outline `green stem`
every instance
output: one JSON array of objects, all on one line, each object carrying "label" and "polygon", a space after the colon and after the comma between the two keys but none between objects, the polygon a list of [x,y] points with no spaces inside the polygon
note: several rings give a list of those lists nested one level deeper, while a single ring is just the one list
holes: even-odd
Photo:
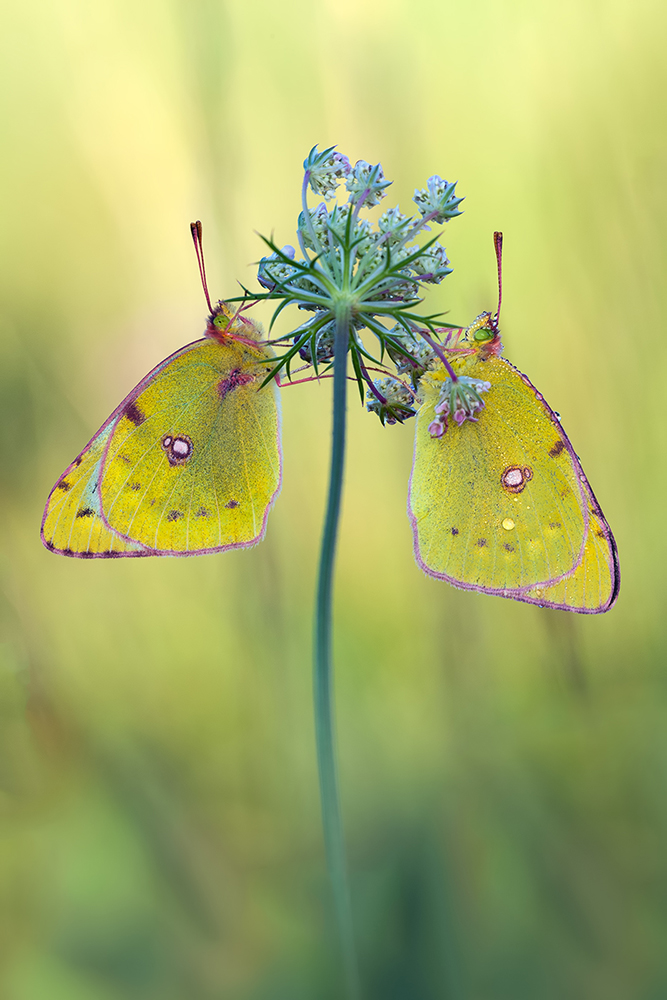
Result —
[{"label": "green stem", "polygon": [[337,774],[333,712],[332,667],[332,607],[334,562],[341,503],[344,463],[346,422],[346,376],[350,318],[349,308],[337,312],[334,348],[333,409],[333,435],[329,489],[319,568],[316,615],[316,629],[314,659],[314,701],[316,737],[322,816],[327,865],[331,881],[336,921],[342,953],[347,996],[351,1000],[359,998],[359,983],[355,950]]}]

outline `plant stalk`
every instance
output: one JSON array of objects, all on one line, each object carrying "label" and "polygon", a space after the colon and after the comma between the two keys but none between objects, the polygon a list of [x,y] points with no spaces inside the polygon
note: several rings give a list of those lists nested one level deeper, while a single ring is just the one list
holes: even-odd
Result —
[{"label": "plant stalk", "polygon": [[327,866],[332,888],[336,924],[341,947],[347,1000],[359,1000],[359,981],[353,931],[338,783],[333,708],[332,619],[333,579],[337,536],[341,505],[344,465],[346,424],[347,354],[350,324],[350,307],[341,307],[336,316],[333,374],[333,428],[330,479],[318,575],[314,661],[314,712],[322,817]]}]

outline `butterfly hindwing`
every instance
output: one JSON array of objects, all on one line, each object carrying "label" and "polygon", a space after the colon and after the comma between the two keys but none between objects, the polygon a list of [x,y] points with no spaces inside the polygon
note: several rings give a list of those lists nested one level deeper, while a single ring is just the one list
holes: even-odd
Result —
[{"label": "butterfly hindwing", "polygon": [[279,417],[275,384],[260,388],[268,370],[261,360],[271,356],[268,349],[228,338],[224,342],[203,340],[184,348],[143,381],[127,399],[106,445],[99,491],[104,521],[111,530],[157,554],[194,554],[252,545],[263,537],[269,509],[280,487]]},{"label": "butterfly hindwing", "polygon": [[589,525],[581,562],[569,576],[558,582],[548,586],[531,588],[513,595],[516,599],[552,608],[594,614],[607,611],[615,601],[620,587],[620,573],[616,545],[610,529],[591,491],[589,489]]},{"label": "butterfly hindwing", "polygon": [[460,587],[498,594],[552,584],[571,573],[582,559],[589,518],[583,472],[560,423],[530,382],[503,358],[492,355],[485,360],[477,354],[456,360],[456,372],[491,383],[478,421],[466,421],[460,428],[453,423],[441,438],[431,437],[429,431],[445,373],[444,368],[427,375],[420,385],[425,400],[419,412],[409,503],[417,560],[425,571]]}]

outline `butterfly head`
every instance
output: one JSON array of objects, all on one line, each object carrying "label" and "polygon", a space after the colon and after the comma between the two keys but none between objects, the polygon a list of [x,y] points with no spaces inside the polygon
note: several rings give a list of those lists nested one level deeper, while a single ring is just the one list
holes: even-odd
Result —
[{"label": "butterfly head", "polygon": [[205,336],[223,343],[235,341],[254,348],[262,338],[262,331],[258,324],[243,316],[240,308],[234,309],[227,303],[219,301],[208,318]]},{"label": "butterfly head", "polygon": [[500,355],[502,351],[502,346],[498,324],[497,317],[489,312],[483,312],[463,331],[462,342],[475,350],[482,361],[490,357]]},{"label": "butterfly head", "polygon": [[502,352],[502,345],[500,337],[499,319],[502,301],[503,284],[502,279],[502,258],[503,236],[501,232],[494,232],[494,246],[497,265],[498,287],[498,305],[494,314],[487,311],[482,313],[463,331],[461,339],[462,344],[474,350],[479,360],[486,360],[491,357],[498,357]]}]

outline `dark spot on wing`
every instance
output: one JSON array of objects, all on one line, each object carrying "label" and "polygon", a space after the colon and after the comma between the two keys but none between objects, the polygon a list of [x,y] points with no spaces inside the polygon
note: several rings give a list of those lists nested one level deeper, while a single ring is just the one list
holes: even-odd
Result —
[{"label": "dark spot on wing", "polygon": [[207,517],[208,515],[208,511],[203,507],[201,507],[196,513],[195,517]]},{"label": "dark spot on wing", "polygon": [[457,527],[452,527],[451,529],[451,533],[454,537],[455,536],[459,534],[459,529],[455,528]]},{"label": "dark spot on wing", "polygon": [[83,551],[76,554],[81,558],[88,559],[94,558],[95,553],[87,551]]},{"label": "dark spot on wing", "polygon": [[76,514],[76,518],[93,517],[95,512],[92,508],[86,507],[88,508],[80,508]]},{"label": "dark spot on wing", "polygon": [[559,522],[550,522],[549,527],[552,529],[558,529],[562,527],[562,524]]},{"label": "dark spot on wing", "polygon": [[135,491],[137,491],[141,489],[141,483],[137,482],[136,482],[129,485],[130,490]]},{"label": "dark spot on wing", "polygon": [[70,556],[74,555],[73,550],[68,547],[61,550],[59,551],[61,551],[63,555]]},{"label": "dark spot on wing", "polygon": [[74,460],[73,464],[76,468],[77,467],[81,464],[82,459],[81,456],[79,456]]},{"label": "dark spot on wing", "polygon": [[549,450],[549,455],[553,457],[557,457],[564,449],[565,445],[562,439],[558,439],[554,444]]},{"label": "dark spot on wing", "polygon": [[239,502],[236,500],[232,499],[227,503],[225,505],[226,508],[231,509],[235,508],[239,506]]},{"label": "dark spot on wing", "polygon": [[46,548],[52,551],[56,548],[55,547],[54,544],[52,540],[45,540],[45,544]]},{"label": "dark spot on wing", "polygon": [[487,540],[484,538],[480,538],[477,542],[478,547],[483,547],[487,545]]},{"label": "dark spot on wing", "polygon": [[594,533],[598,537],[603,538],[605,537],[605,533],[601,528],[597,528]]},{"label": "dark spot on wing", "polygon": [[131,401],[124,409],[124,416],[136,426],[139,425],[145,421],[146,417],[135,401]]},{"label": "dark spot on wing", "polygon": [[184,516],[182,512],[177,510],[171,510],[167,516],[167,520],[171,522],[175,522]]},{"label": "dark spot on wing", "polygon": [[242,372],[240,369],[234,369],[226,379],[221,380],[218,385],[218,389],[221,399],[225,397],[232,390],[247,383],[255,381],[255,376],[251,374]]},{"label": "dark spot on wing", "polygon": [[132,460],[127,456],[125,455],[121,455],[119,456],[121,460],[128,464],[131,464]]},{"label": "dark spot on wing", "polygon": [[505,543],[504,546],[505,550],[509,552],[513,552],[514,551],[514,547],[508,543]]},{"label": "dark spot on wing", "polygon": [[69,483],[65,480],[61,480],[57,485],[56,489],[57,488],[64,491],[68,491],[71,487],[71,484]]}]

